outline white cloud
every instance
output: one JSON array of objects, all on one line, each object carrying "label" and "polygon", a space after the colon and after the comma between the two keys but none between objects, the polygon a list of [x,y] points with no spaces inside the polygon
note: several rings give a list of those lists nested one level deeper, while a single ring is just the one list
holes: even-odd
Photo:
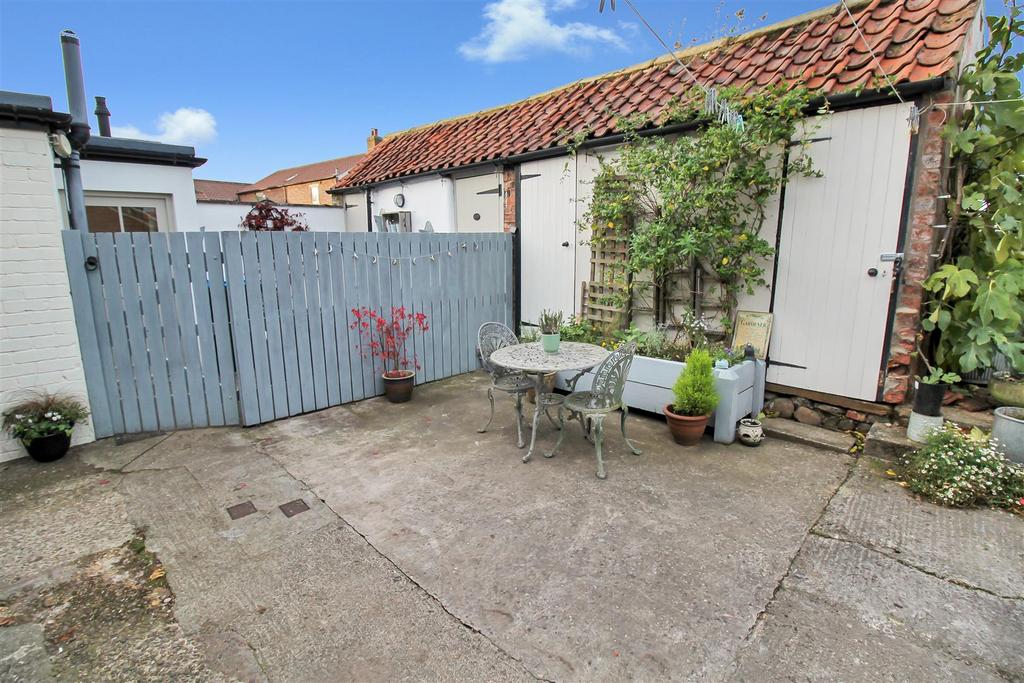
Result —
[{"label": "white cloud", "polygon": [[573,7],[579,0],[498,0],[485,6],[484,13],[486,24],[479,35],[459,47],[460,52],[465,58],[491,63],[497,63],[524,59],[537,52],[554,51],[576,56],[586,55],[594,44],[600,44],[625,49],[626,45],[618,33],[612,30],[581,22],[554,23],[548,15],[548,10],[557,11]]},{"label": "white cloud", "polygon": [[183,107],[173,112],[162,113],[156,123],[158,133],[147,133],[134,126],[111,126],[111,132],[113,136],[162,142],[171,144],[194,145],[211,142],[217,137],[216,121],[212,114],[203,109]]}]

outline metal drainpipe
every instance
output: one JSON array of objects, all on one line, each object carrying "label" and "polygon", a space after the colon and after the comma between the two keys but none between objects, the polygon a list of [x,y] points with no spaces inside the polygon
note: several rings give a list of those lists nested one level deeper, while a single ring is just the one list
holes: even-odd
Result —
[{"label": "metal drainpipe", "polygon": [[89,140],[90,134],[79,40],[73,31],[65,30],[60,34],[69,107],[72,118],[69,137],[72,147],[72,155],[62,161],[66,193],[70,216],[70,227],[74,230],[88,231],[88,222],[86,213],[80,163],[80,151]]}]

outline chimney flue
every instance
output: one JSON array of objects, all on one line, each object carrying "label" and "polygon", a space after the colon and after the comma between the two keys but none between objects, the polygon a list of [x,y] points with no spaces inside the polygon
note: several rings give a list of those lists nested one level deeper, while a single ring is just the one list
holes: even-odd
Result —
[{"label": "chimney flue", "polygon": [[382,139],[378,132],[378,128],[371,128],[370,135],[367,139],[367,149],[368,151],[374,148]]},{"label": "chimney flue", "polygon": [[70,226],[74,230],[88,231],[88,222],[84,201],[84,192],[80,166],[80,150],[84,148],[90,136],[82,63],[79,39],[73,31],[65,30],[60,35],[68,99],[68,105],[72,118],[69,139],[73,148],[70,156],[62,160]]},{"label": "chimney flue", "polygon": [[95,113],[97,120],[100,137],[111,137],[110,118],[110,112],[106,103],[106,98],[101,96],[95,96],[96,106],[94,113]]}]

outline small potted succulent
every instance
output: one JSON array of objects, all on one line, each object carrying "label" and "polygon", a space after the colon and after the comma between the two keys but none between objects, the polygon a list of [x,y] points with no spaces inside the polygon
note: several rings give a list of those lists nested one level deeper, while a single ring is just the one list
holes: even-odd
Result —
[{"label": "small potted succulent", "polygon": [[408,311],[403,307],[392,307],[390,318],[367,307],[352,309],[353,319],[350,327],[359,332],[361,349],[364,357],[369,357],[380,361],[383,368],[382,375],[386,397],[392,404],[410,401],[415,381],[415,371],[420,367],[415,355],[410,358],[407,349],[407,342],[410,335],[417,331],[424,332],[429,329],[426,314]]},{"label": "small potted succulent", "polygon": [[541,344],[545,352],[550,353],[557,353],[560,345],[560,334],[563,321],[563,316],[561,312],[556,312],[543,310],[540,315],[539,326],[541,330]]},{"label": "small potted succulent", "polygon": [[706,349],[698,348],[690,352],[684,366],[673,387],[673,403],[664,407],[663,411],[674,440],[681,445],[692,446],[700,442],[709,418],[720,400],[715,387],[712,358]]},{"label": "small potted succulent", "polygon": [[15,406],[3,414],[3,427],[12,437],[21,441],[30,456],[35,460],[41,462],[51,462],[59,459],[66,454],[70,446],[72,432],[75,424],[83,421],[90,415],[87,408],[80,400],[61,394],[42,393]]}]

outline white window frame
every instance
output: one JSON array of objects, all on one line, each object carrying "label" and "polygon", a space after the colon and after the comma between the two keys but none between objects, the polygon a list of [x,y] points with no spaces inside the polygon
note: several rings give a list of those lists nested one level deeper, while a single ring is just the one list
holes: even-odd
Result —
[{"label": "white window frame", "polygon": [[[94,191],[85,191],[85,206],[111,206],[120,207],[127,206],[134,207],[155,208],[159,232],[169,232],[175,230],[172,196],[168,195],[145,193],[125,193]],[[66,207],[66,195],[62,188],[59,192],[62,206]],[[61,211],[65,229],[68,229],[66,211]]]},{"label": "white window frame", "polygon": [[312,204],[316,205],[320,205],[320,194],[319,192],[320,188],[318,184],[314,183],[310,187],[311,198]]}]

